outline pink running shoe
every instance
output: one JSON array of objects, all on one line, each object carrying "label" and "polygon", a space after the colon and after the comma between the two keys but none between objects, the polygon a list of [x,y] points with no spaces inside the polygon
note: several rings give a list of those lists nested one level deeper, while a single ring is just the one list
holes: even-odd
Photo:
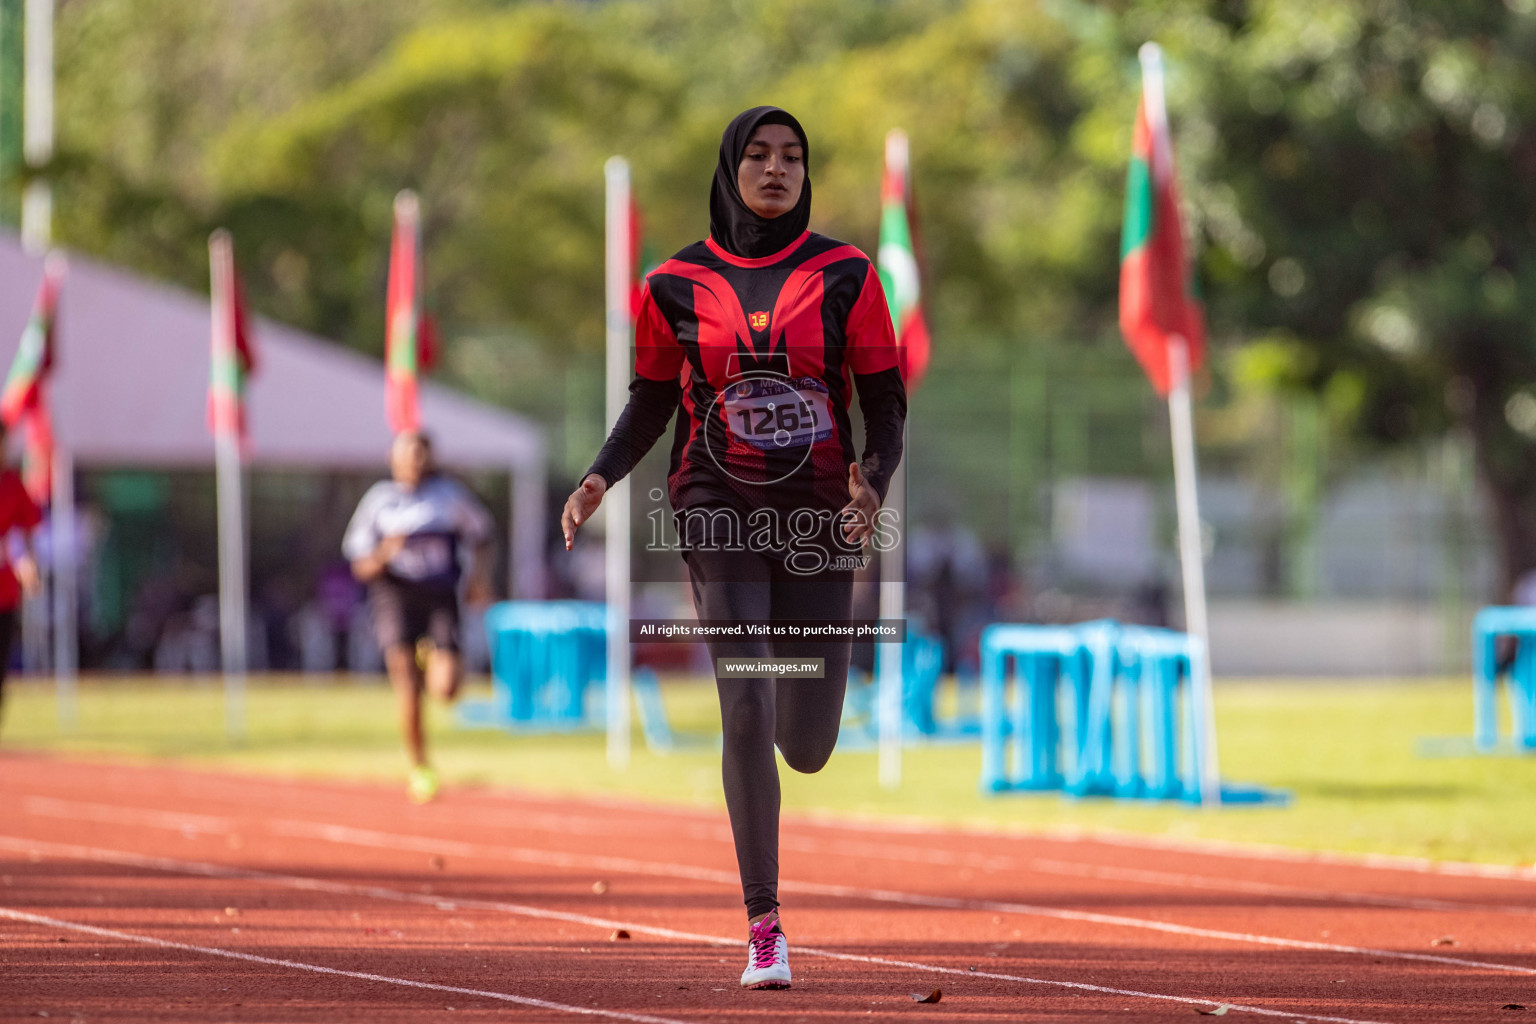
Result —
[{"label": "pink running shoe", "polygon": [[748,965],[741,978],[741,987],[749,989],[787,989],[791,987],[791,975],[787,957],[787,940],[781,929],[778,912],[774,910],[749,928],[748,951]]}]

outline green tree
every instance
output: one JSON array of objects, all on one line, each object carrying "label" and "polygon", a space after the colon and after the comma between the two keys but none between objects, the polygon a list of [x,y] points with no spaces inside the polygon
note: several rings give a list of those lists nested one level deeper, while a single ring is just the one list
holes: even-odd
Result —
[{"label": "green tree", "polygon": [[1185,165],[1195,184],[1190,196],[1206,246],[1202,263],[1217,324],[1226,336],[1272,347],[1275,384],[1321,392],[1362,438],[1393,446],[1461,430],[1471,439],[1480,476],[1489,497],[1507,586],[1536,562],[1536,218],[1536,5],[1526,0],[1476,4],[1358,0],[1173,4],[1137,25],[1148,35],[1169,38]]}]

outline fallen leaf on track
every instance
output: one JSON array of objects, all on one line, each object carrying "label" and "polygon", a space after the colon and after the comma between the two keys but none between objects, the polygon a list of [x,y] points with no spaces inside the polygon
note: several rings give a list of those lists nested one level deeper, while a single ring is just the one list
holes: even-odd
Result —
[{"label": "fallen leaf on track", "polygon": [[911,998],[914,1002],[931,1004],[940,1002],[942,995],[941,989],[936,988],[927,994],[919,993],[910,993]]},{"label": "fallen leaf on track", "polygon": [[1433,940],[1432,946],[1453,946],[1457,945],[1456,939],[1451,936],[1443,936]]},{"label": "fallen leaf on track", "polygon": [[608,890],[608,882],[600,880],[593,883],[592,888],[593,893],[597,895],[604,895]]},{"label": "fallen leaf on track", "polygon": [[609,937],[609,941],[623,940],[627,940],[631,938],[630,933],[625,929],[620,928],[615,930]]},{"label": "fallen leaf on track", "polygon": [[1230,1008],[1227,1004],[1222,1004],[1211,1010],[1197,1010],[1199,1014],[1205,1015],[1222,1016],[1227,1014]]},{"label": "fallen leaf on track", "polygon": [[1502,1005],[1501,1009],[1510,1010],[1523,1010],[1527,1008],[1524,1004],[1512,1003]]}]

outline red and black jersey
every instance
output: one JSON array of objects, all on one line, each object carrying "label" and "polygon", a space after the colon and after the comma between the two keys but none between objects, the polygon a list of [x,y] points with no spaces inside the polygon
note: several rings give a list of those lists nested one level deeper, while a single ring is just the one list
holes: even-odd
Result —
[{"label": "red and black jersey", "polygon": [[784,251],[756,260],[725,253],[712,239],[690,245],[648,275],[636,324],[636,371],[630,401],[591,470],[611,483],[626,474],[655,442],[680,402],[671,455],[669,490],[673,509],[701,508],[837,510],[848,502],[848,465],[856,459],[848,410],[853,390],[859,393],[867,434],[862,469],[882,496],[900,455],[906,406],[890,315],[877,271],[858,248],[807,231]]}]

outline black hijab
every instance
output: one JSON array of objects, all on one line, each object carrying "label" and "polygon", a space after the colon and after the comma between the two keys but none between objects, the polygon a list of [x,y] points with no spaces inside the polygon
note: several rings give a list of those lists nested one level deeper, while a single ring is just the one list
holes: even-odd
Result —
[{"label": "black hijab", "polygon": [[[723,132],[718,163],[712,183],[710,201],[710,235],[721,248],[735,256],[752,259],[768,256],[790,246],[808,227],[811,198],[808,143],[804,130],[794,117],[782,109],[771,106],[758,106],[745,111],[732,120]],[[766,124],[782,124],[794,131],[803,148],[806,176],[796,207],[776,218],[768,219],[755,214],[743,201],[737,181],[738,169],[748,144],[757,128]]]}]

